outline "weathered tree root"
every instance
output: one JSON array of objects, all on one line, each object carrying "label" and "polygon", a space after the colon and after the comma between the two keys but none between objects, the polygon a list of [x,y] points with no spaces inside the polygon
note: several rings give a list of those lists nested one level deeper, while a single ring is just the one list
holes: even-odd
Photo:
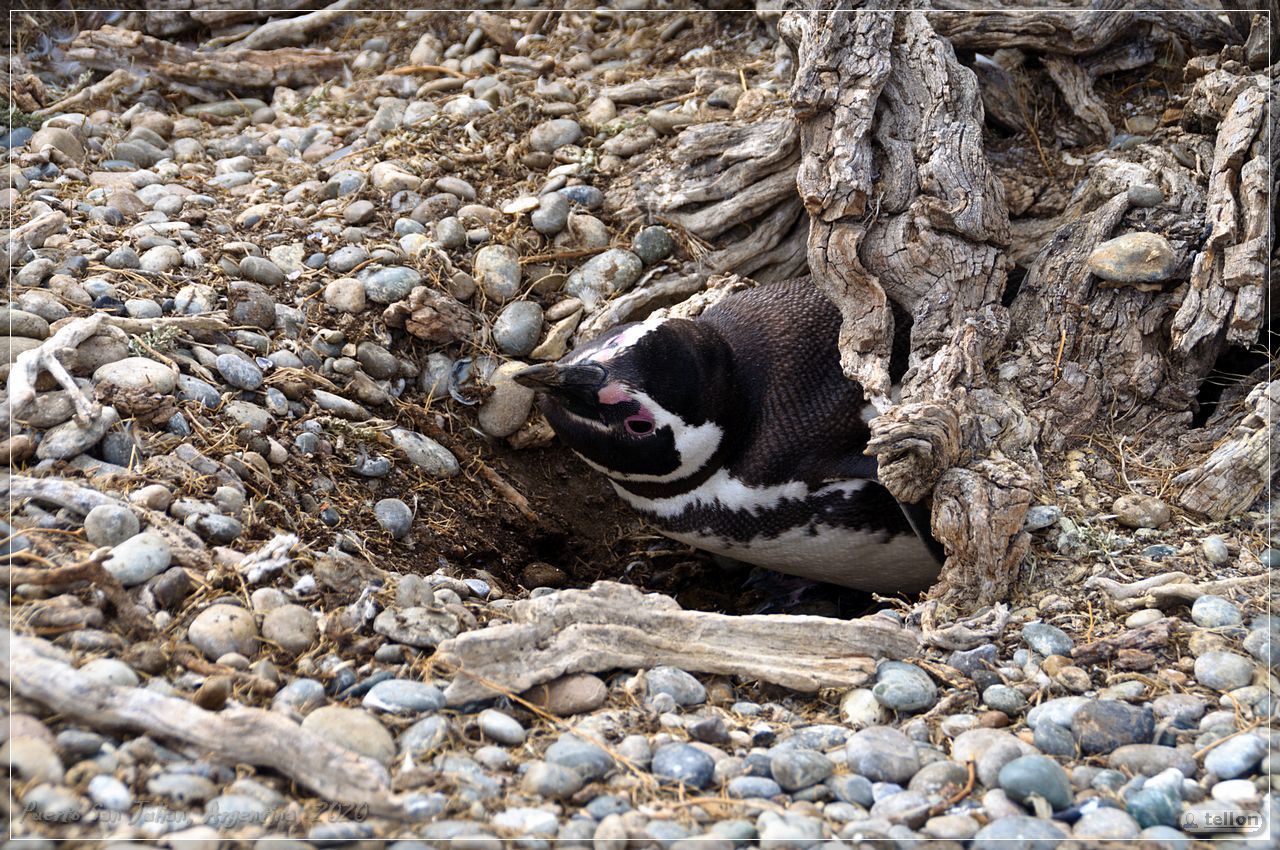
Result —
[{"label": "weathered tree root", "polygon": [[683,610],[671,598],[612,582],[597,582],[586,590],[570,590],[516,603],[511,610],[512,623],[466,632],[439,645],[437,658],[458,672],[445,694],[450,705],[459,705],[508,691],[517,693],[569,673],[672,665],[688,671],[735,675],[766,681],[807,693],[823,687],[855,687],[865,684],[875,672],[875,657],[903,658],[913,655],[920,645],[917,633],[876,615],[849,622],[812,616],[734,616]]},{"label": "weathered tree root", "polygon": [[1194,584],[1186,574],[1179,572],[1170,572],[1128,584],[1123,583],[1101,576],[1092,577],[1085,582],[1085,588],[1100,590],[1113,600],[1120,611],[1129,611],[1147,608],[1189,604],[1201,596],[1228,594],[1238,589],[1260,586],[1267,582],[1268,573]]}]

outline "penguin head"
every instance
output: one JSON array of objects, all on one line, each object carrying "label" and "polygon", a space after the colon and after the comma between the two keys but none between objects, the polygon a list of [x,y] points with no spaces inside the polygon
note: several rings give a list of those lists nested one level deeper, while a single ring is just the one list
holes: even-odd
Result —
[{"label": "penguin head", "polygon": [[730,349],[714,330],[685,319],[657,319],[620,326],[557,362],[532,366],[514,375],[516,381],[541,392],[540,407],[560,439],[597,470],[618,481],[673,482],[692,475],[708,465],[725,444],[727,430],[733,419],[732,406],[734,398]]}]

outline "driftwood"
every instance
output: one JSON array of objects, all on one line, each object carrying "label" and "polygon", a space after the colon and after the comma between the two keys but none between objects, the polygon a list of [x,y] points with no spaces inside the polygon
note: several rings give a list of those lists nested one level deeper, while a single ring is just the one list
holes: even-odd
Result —
[{"label": "driftwood", "polygon": [[175,0],[162,10],[147,10],[144,27],[150,35],[165,37],[175,36],[201,27],[216,28],[261,20],[287,11],[305,8],[309,5],[305,0]]},{"label": "driftwood", "polygon": [[69,394],[75,404],[77,420],[86,421],[95,417],[100,407],[97,402],[85,396],[60,360],[105,327],[114,327],[128,334],[144,334],[159,328],[174,328],[181,331],[218,331],[227,329],[224,313],[218,312],[200,316],[159,317],[150,319],[115,317],[101,312],[89,316],[68,319],[53,328],[53,333],[36,348],[22,353],[16,357],[8,378],[6,400],[0,408],[0,423],[22,420],[26,408],[35,400],[37,381],[41,372],[48,372]]},{"label": "driftwood", "polygon": [[185,700],[164,696],[146,689],[102,684],[75,669],[61,652],[42,639],[13,635],[5,628],[0,631],[0,678],[16,696],[38,702],[56,713],[94,729],[137,732],[195,747],[220,762],[268,767],[326,799],[349,804],[366,804],[373,814],[402,818],[412,817],[409,800],[393,793],[388,771],[374,760],[357,755],[305,730],[279,712],[233,706],[218,712],[206,711]]},{"label": "driftwood", "polygon": [[685,670],[760,679],[805,693],[824,687],[856,687],[866,683],[875,672],[874,658],[905,658],[917,652],[919,635],[881,616],[845,621],[809,616],[734,616],[682,610],[673,599],[614,582],[597,582],[587,590],[569,590],[515,603],[510,612],[513,622],[464,633],[439,645],[436,658],[458,672],[445,692],[449,704],[458,705],[507,692],[519,692],[570,673],[671,665]]},{"label": "driftwood", "polygon": [[[796,183],[810,217],[808,263],[816,284],[842,309],[841,362],[847,374],[861,383],[883,415],[873,421],[869,453],[876,455],[881,481],[904,503],[933,499],[933,533],[949,552],[936,595],[969,606],[1002,599],[1030,542],[1020,524],[1041,476],[1022,408],[1015,395],[989,386],[988,366],[1003,347],[1010,320],[1001,302],[1006,274],[1000,255],[1010,236],[1001,186],[986,162],[982,144],[981,103],[975,79],[920,12],[867,12],[819,16],[788,13],[779,31],[799,56],[792,96],[801,128],[802,157]],[[911,365],[896,407],[889,399],[888,351],[894,335],[890,299],[913,314]]]},{"label": "driftwood", "polygon": [[86,582],[101,590],[123,621],[127,629],[135,635],[144,637],[152,635],[155,629],[148,618],[146,610],[131,598],[118,580],[102,566],[111,553],[110,548],[105,547],[94,551],[87,560],[78,563],[49,569],[10,566],[2,580],[11,588],[23,585],[57,586]]},{"label": "driftwood", "polygon": [[120,506],[132,511],[153,531],[161,535],[169,546],[174,561],[181,565],[204,570],[211,567],[211,559],[201,539],[193,532],[161,512],[131,505],[90,488],[59,478],[36,478],[20,475],[9,475],[0,480],[0,493],[10,505],[29,499],[69,509],[83,516],[95,507],[102,505]]},{"label": "driftwood", "polygon": [[282,48],[274,50],[225,49],[207,52],[199,52],[133,31],[105,25],[99,29],[82,31],[76,36],[67,52],[68,58],[95,70],[111,71],[122,67],[143,69],[169,80],[192,85],[210,84],[235,91],[272,88],[277,86],[294,87],[323,83],[341,76],[345,64],[352,58],[348,54],[302,48]]},{"label": "driftwood", "polygon": [[238,48],[260,50],[296,46],[306,43],[314,32],[334,22],[343,16],[353,4],[353,0],[338,0],[324,8],[301,16],[268,22],[259,27],[237,43]]},{"label": "driftwood", "polygon": [[1136,629],[1131,629],[1089,643],[1074,647],[1071,652],[1072,658],[1078,663],[1100,663],[1115,657],[1123,650],[1152,649],[1167,645],[1173,633],[1179,628],[1180,622],[1177,618],[1166,617]]},{"label": "driftwood", "polygon": [[32,113],[36,117],[48,117],[59,113],[76,111],[89,112],[93,106],[103,104],[123,89],[138,87],[143,83],[142,77],[125,69],[121,68],[113,71],[101,80],[85,87],[76,92]]},{"label": "driftwood", "polygon": [[31,259],[31,249],[42,247],[47,239],[64,228],[66,224],[66,217],[64,213],[55,210],[43,214],[20,225],[9,232],[4,244],[4,256],[0,258],[0,264],[7,268],[26,262]]},{"label": "driftwood", "polygon": [[1210,49],[1239,40],[1239,33],[1200,4],[1178,0],[1161,4],[1160,10],[1128,11],[1114,4],[1086,12],[1070,9],[1050,10],[974,11],[970,5],[943,1],[933,3],[936,10],[929,15],[930,23],[958,49],[1033,48],[1039,52],[1075,55],[1094,53],[1121,39],[1134,37],[1134,30],[1142,31],[1155,27],[1183,37],[1193,45]]},{"label": "driftwood", "polygon": [[1238,577],[1207,582],[1195,583],[1186,574],[1179,572],[1170,572],[1127,584],[1101,576],[1092,577],[1086,581],[1085,588],[1100,590],[1113,600],[1119,611],[1131,611],[1146,608],[1189,604],[1203,595],[1231,595],[1234,591],[1262,587],[1267,583],[1268,575],[1265,571],[1259,575]]}]

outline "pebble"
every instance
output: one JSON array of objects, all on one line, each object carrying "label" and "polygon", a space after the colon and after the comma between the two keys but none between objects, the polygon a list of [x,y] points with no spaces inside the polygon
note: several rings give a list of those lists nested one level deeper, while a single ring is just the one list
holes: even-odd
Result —
[{"label": "pebble", "polygon": [[848,739],[846,746],[846,761],[850,770],[872,781],[889,782],[905,785],[920,767],[919,749],[913,741],[897,729],[886,726],[877,726],[858,731]]},{"label": "pebble", "polygon": [[1073,826],[1072,837],[1079,840],[1106,841],[1120,841],[1136,839],[1141,831],[1141,827],[1133,817],[1121,809],[1106,807],[1099,807],[1082,816]]},{"label": "pebble", "polygon": [[558,192],[549,192],[538,198],[538,207],[530,215],[530,224],[537,232],[549,237],[554,236],[564,230],[567,224],[570,208],[569,200],[562,194]]},{"label": "pebble", "polygon": [[74,419],[63,423],[47,430],[36,450],[36,457],[42,460],[66,460],[76,457],[101,442],[108,432],[119,420],[119,414],[113,406],[103,406],[98,415],[82,425]]},{"label": "pebble", "polygon": [[353,278],[338,278],[328,283],[325,287],[323,296],[325,303],[336,310],[348,313],[357,314],[362,312],[366,309],[367,303],[365,284]]},{"label": "pebble", "polygon": [[588,782],[600,779],[606,776],[614,767],[613,757],[605,750],[599,746],[584,740],[572,734],[567,733],[562,736],[546,750],[544,757],[547,761],[573,769]]},{"label": "pebble", "polygon": [[487,297],[500,304],[505,303],[519,294],[521,279],[519,256],[515,250],[505,245],[486,245],[477,251],[473,263],[473,276],[476,283]]},{"label": "pebble", "polygon": [[272,261],[264,258],[253,256],[247,256],[239,262],[239,274],[249,280],[267,286],[280,286],[286,281],[285,273]]},{"label": "pebble", "polygon": [[1204,758],[1204,769],[1222,780],[1226,780],[1249,775],[1267,752],[1267,746],[1261,737],[1252,733],[1246,733],[1224,741],[1209,752]]},{"label": "pebble", "polygon": [[565,799],[575,794],[584,786],[583,778],[575,771],[565,766],[542,761],[532,762],[521,779],[521,787],[527,793],[550,799]]},{"label": "pebble", "polygon": [[481,732],[486,738],[507,746],[518,746],[524,742],[527,732],[519,722],[505,713],[492,709],[487,709],[478,716],[477,721]]},{"label": "pebble", "polygon": [[840,707],[841,718],[846,725],[855,730],[885,724],[890,718],[888,711],[880,703],[870,689],[860,688],[847,692],[841,700]]},{"label": "pebble", "polygon": [[1218,535],[1210,535],[1203,540],[1202,545],[1202,550],[1211,564],[1217,566],[1225,563],[1230,559],[1230,554],[1226,543],[1222,537]]},{"label": "pebble", "polygon": [[753,798],[766,799],[775,797],[783,793],[782,787],[774,780],[766,777],[754,776],[739,776],[730,780],[727,785],[728,797],[736,799],[749,799]]},{"label": "pebble", "polygon": [[1216,691],[1227,692],[1243,687],[1251,683],[1253,679],[1253,663],[1246,657],[1230,651],[1216,650],[1203,653],[1196,660],[1194,666],[1194,676],[1201,685]]},{"label": "pebble", "polygon": [[645,673],[646,699],[650,701],[658,694],[665,694],[671,697],[677,705],[688,707],[700,705],[706,701],[707,695],[706,688],[695,678],[687,672],[668,666],[658,666]]},{"label": "pebble", "polygon": [[998,773],[999,786],[1013,799],[1019,802],[1027,802],[1032,795],[1044,798],[1055,811],[1065,808],[1072,803],[1071,783],[1064,769],[1049,757],[1038,755],[1018,757],[1004,765]]},{"label": "pebble", "polygon": [[386,766],[390,764],[396,753],[395,743],[391,735],[381,723],[368,712],[335,706],[324,706],[315,709],[306,716],[301,725],[304,730],[314,733],[330,743],[373,759]]},{"label": "pebble", "polygon": [[632,250],[645,266],[650,266],[667,258],[673,254],[676,246],[673,238],[667,228],[655,225],[642,228],[633,239]]},{"label": "pebble", "polygon": [[140,527],[139,521],[133,511],[123,505],[103,504],[92,508],[85,517],[84,528],[86,539],[95,546],[115,547],[139,533]]},{"label": "pebble", "polygon": [[512,357],[524,357],[530,354],[537,344],[543,327],[543,310],[536,302],[519,300],[507,304],[499,314],[494,324],[493,331],[494,341],[502,353]]},{"label": "pebble", "polygon": [[1168,826],[1178,826],[1181,807],[1181,802],[1177,794],[1167,789],[1151,787],[1144,787],[1129,795],[1125,800],[1127,812],[1133,817],[1140,827],[1146,828],[1159,825]]},{"label": "pebble", "polygon": [[389,266],[360,274],[363,281],[366,298],[370,301],[381,304],[390,304],[406,298],[413,289],[421,283],[422,277],[418,271],[404,266]]},{"label": "pebble", "polygon": [[1154,776],[1172,768],[1177,770],[1187,777],[1193,777],[1197,768],[1195,760],[1191,756],[1176,748],[1150,744],[1139,743],[1119,746],[1109,755],[1107,761],[1108,766],[1130,775]]},{"label": "pebble", "polygon": [[586,673],[578,673],[564,676],[543,685],[539,685],[523,694],[523,698],[551,714],[562,717],[593,711],[604,703],[608,695],[608,688],[599,677]]},{"label": "pebble", "polygon": [[258,630],[252,614],[242,607],[224,604],[215,604],[198,613],[188,629],[188,640],[210,660],[216,661],[221,656],[234,652],[250,657],[256,652],[258,641]]},{"label": "pebble", "polygon": [[970,847],[974,850],[1040,850],[1054,847],[1068,836],[1056,823],[1023,815],[1011,815],[993,821],[979,830],[974,836]]},{"label": "pebble", "polygon": [[154,532],[145,532],[130,537],[114,547],[111,555],[103,564],[104,568],[125,587],[131,587],[147,581],[168,569],[172,560],[171,551],[167,542],[162,536]]},{"label": "pebble", "polygon": [[363,697],[362,704],[367,708],[397,715],[416,714],[440,711],[445,705],[445,697],[443,692],[436,686],[412,680],[391,678],[381,681],[373,685]]},{"label": "pebble", "polygon": [[314,646],[319,634],[315,619],[310,610],[302,606],[293,604],[286,604],[273,608],[265,615],[262,625],[262,635],[266,640],[279,646],[292,655],[302,655]]},{"label": "pebble", "polygon": [[711,757],[704,752],[688,744],[672,743],[659,748],[654,754],[651,765],[651,772],[658,778],[681,783],[699,789],[707,786],[712,780],[715,764]]},{"label": "pebble", "polygon": [[1116,499],[1111,508],[1120,524],[1130,528],[1158,528],[1168,523],[1171,517],[1169,506],[1159,498],[1138,494],[1126,494]]},{"label": "pebble", "polygon": [[582,301],[588,311],[594,311],[606,300],[614,295],[627,289],[639,279],[643,270],[642,261],[637,255],[627,250],[614,248],[592,257],[572,272],[566,280],[564,291]]},{"label": "pebble", "polygon": [[1134,706],[1115,700],[1100,700],[1087,702],[1072,716],[1071,729],[1083,753],[1087,755],[1108,753],[1123,745],[1151,743],[1154,733],[1154,715],[1150,708],[1145,706]]},{"label": "pebble", "polygon": [[535,395],[533,390],[515,382],[513,376],[528,365],[519,361],[509,361],[498,367],[488,381],[494,390],[480,406],[477,417],[481,429],[487,434],[494,437],[507,437],[517,432],[525,423],[532,409]]},{"label": "pebble", "polygon": [[877,682],[872,691],[876,700],[889,710],[900,712],[916,712],[925,710],[936,704],[938,697],[937,687],[927,673],[910,664],[889,661],[880,663],[877,673]]},{"label": "pebble", "polygon": [[98,806],[109,811],[122,812],[128,811],[133,807],[134,799],[132,794],[126,785],[115,777],[101,774],[92,778],[89,782],[86,791],[90,799]]},{"label": "pebble", "polygon": [[374,511],[378,524],[394,538],[398,540],[408,535],[412,527],[413,513],[410,507],[400,499],[394,498],[387,498],[378,501],[375,505]]},{"label": "pebble", "polygon": [[564,118],[558,118],[542,122],[533,128],[529,136],[530,147],[538,151],[551,152],[560,147],[574,143],[583,135],[580,125],[575,120]]},{"label": "pebble", "polygon": [[6,766],[10,766],[14,777],[25,781],[42,782],[61,782],[64,774],[64,766],[48,740],[23,735],[19,735],[8,739],[0,749],[0,756]]},{"label": "pebble", "polygon": [[1074,644],[1072,640],[1060,629],[1047,623],[1033,622],[1025,625],[1022,630],[1022,638],[1031,648],[1043,657],[1047,657],[1055,655],[1068,656]]},{"label": "pebble", "polygon": [[1196,599],[1191,608],[1191,619],[1199,626],[1210,629],[1238,625],[1244,620],[1240,611],[1234,604],[1219,596],[1211,595],[1205,595]]},{"label": "pebble", "polygon": [[780,787],[788,791],[798,791],[822,782],[833,773],[834,765],[823,753],[805,750],[785,750],[774,755],[770,761],[770,774]]},{"label": "pebble", "polygon": [[230,353],[218,355],[215,361],[215,366],[219,373],[229,385],[238,389],[247,390],[256,390],[262,385],[264,378],[262,371],[255,363],[242,357]]},{"label": "pebble", "polygon": [[1169,279],[1177,267],[1177,257],[1167,239],[1155,233],[1136,232],[1125,234],[1102,243],[1095,248],[1088,258],[1088,270],[1102,279],[1118,283],[1141,284],[1157,283]]},{"label": "pebble", "polygon": [[387,432],[396,448],[405,453],[409,461],[432,477],[447,478],[458,475],[461,469],[457,460],[449,450],[434,440],[421,434],[401,428],[394,428]]}]

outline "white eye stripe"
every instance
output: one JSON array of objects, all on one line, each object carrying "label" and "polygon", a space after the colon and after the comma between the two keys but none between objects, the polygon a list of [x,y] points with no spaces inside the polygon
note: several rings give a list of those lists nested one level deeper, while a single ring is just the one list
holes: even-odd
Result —
[{"label": "white eye stripe", "polygon": [[602,363],[612,359],[666,322],[666,318],[650,318],[634,325],[611,337],[599,347],[594,349],[588,348],[570,355],[565,362],[570,363],[595,362]]}]

